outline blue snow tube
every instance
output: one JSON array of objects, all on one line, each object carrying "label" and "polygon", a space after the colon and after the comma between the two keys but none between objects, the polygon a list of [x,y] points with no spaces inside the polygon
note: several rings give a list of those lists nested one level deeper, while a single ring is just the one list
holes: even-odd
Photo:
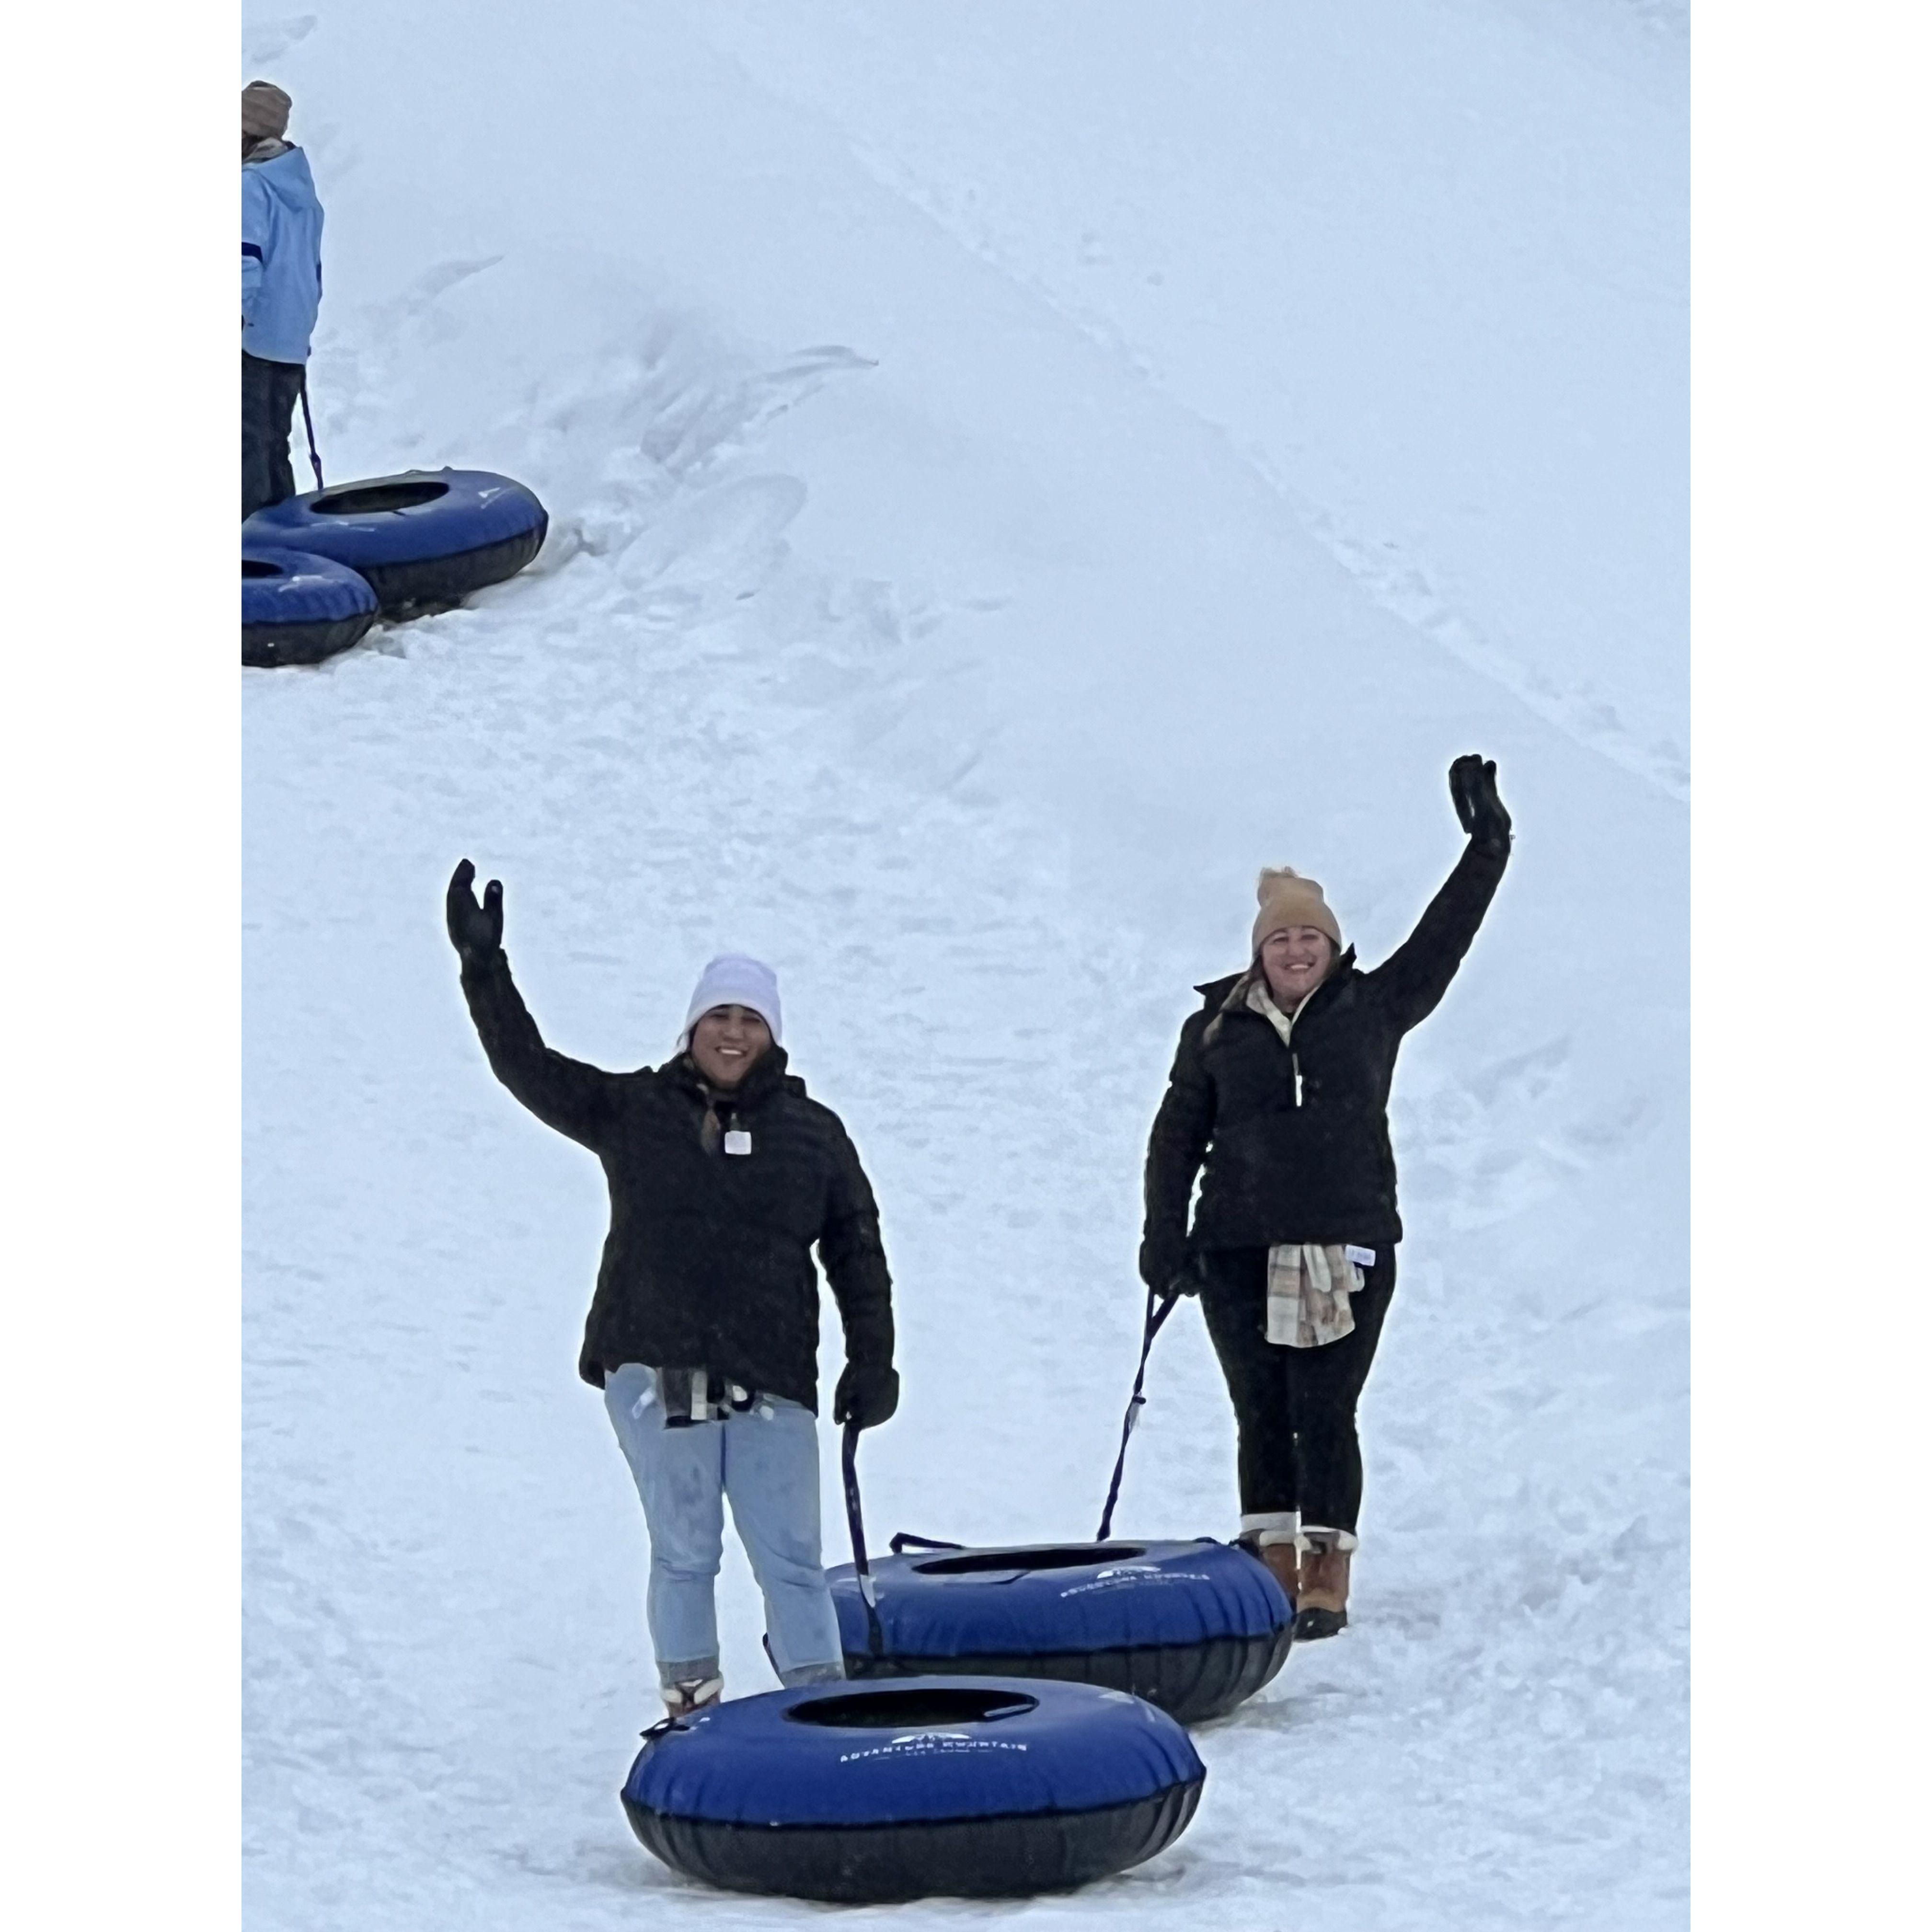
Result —
[{"label": "blue snow tube", "polygon": [[357,572],[373,585],[384,615],[404,617],[454,606],[473,592],[513,576],[536,556],[548,530],[548,514],[536,496],[522,484],[491,472],[443,469],[368,480],[304,494],[257,512],[242,524],[243,541],[293,548],[330,557]]},{"label": "blue snow tube", "polygon": [[262,667],[315,664],[350,647],[365,634],[376,620],[378,606],[375,591],[358,572],[328,558],[297,550],[244,543],[242,558],[242,658],[245,665]]},{"label": "blue snow tube", "polygon": [[632,1828],[647,1849],[676,1870],[728,1889],[849,1903],[886,1902],[928,1895],[1012,1896],[1081,1884],[1134,1866],[1172,1845],[1192,1819],[1206,1773],[1185,1731],[1139,1699],[1086,1684],[949,1677],[878,1684],[819,1684],[728,1702],[649,1732],[621,1793]]},{"label": "blue snow tube", "polygon": [[[1269,1682],[1285,1663],[1292,1640],[1293,1610],[1270,1572],[1242,1549],[1208,1540],[962,1549],[944,1545],[872,1562],[878,1625],[875,1637],[851,1565],[828,1571],[849,1676],[943,1674],[1070,1680],[1131,1692],[1188,1724],[1224,1714]],[[894,1538],[895,1552],[916,1538]]]}]

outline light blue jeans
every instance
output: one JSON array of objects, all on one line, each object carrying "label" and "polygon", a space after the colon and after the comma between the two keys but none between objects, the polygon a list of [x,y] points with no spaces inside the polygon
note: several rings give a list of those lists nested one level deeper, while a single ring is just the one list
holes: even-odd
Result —
[{"label": "light blue jeans", "polygon": [[719,1668],[714,1586],[722,1557],[723,1500],[729,1496],[733,1520],[764,1599],[768,1650],[782,1681],[788,1686],[844,1677],[837,1622],[822,1567],[816,1418],[797,1402],[761,1394],[752,1408],[724,1420],[667,1427],[652,1369],[628,1363],[607,1375],[604,1402],[642,1501],[650,1545],[646,1617],[664,1687],[717,1675]]}]

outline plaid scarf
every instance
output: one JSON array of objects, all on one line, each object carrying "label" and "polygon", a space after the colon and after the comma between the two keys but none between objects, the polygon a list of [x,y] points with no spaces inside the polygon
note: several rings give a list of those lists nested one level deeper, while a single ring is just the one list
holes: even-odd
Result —
[{"label": "plaid scarf", "polygon": [[1363,1286],[1363,1276],[1342,1244],[1276,1244],[1268,1251],[1266,1339],[1270,1343],[1299,1348],[1319,1347],[1348,1335],[1354,1328],[1349,1297]]}]

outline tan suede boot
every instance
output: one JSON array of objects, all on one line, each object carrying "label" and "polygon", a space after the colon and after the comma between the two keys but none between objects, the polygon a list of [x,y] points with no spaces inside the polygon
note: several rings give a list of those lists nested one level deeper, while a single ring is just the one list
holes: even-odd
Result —
[{"label": "tan suede boot", "polygon": [[1291,1538],[1287,1540],[1264,1544],[1255,1552],[1280,1586],[1292,1606],[1298,1607],[1302,1596],[1299,1573],[1300,1557],[1296,1542]]},{"label": "tan suede boot", "polygon": [[1332,1636],[1346,1626],[1352,1548],[1340,1545],[1340,1532],[1317,1530],[1306,1533],[1307,1547],[1299,1566],[1302,1592],[1298,1599],[1294,1636],[1299,1642]]}]

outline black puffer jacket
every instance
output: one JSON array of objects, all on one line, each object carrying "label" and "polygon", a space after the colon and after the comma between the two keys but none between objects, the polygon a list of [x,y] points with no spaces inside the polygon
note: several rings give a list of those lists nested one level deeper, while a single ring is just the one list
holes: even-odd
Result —
[{"label": "black puffer jacket", "polygon": [[[546,1048],[500,950],[464,965],[463,987],[484,1048],[498,1078],[532,1113],[598,1155],[608,1184],[612,1215],[578,1366],[584,1379],[601,1388],[608,1370],[630,1361],[661,1367],[697,1367],[816,1408],[819,1301],[811,1249],[815,1242],[842,1320],[850,1361],[889,1367],[894,1345],[890,1286],[874,1198],[852,1144],[836,1114],[811,1099],[778,1048],[767,1049],[734,1094],[716,1096],[716,1126],[705,1128],[710,1093],[686,1056],[658,1069],[613,1074]],[[724,1130],[749,1132],[749,1154],[724,1152]]]},{"label": "black puffer jacket", "polygon": [[[1151,1131],[1145,1172],[1145,1222],[1139,1266],[1148,1285],[1162,1290],[1182,1271],[1191,1251],[1306,1242],[1382,1246],[1402,1238],[1386,1106],[1401,1038],[1437,1006],[1472,942],[1502,877],[1508,853],[1472,842],[1407,940],[1378,968],[1359,970],[1352,950],[1299,1009],[1287,1044],[1267,1018],[1229,998],[1246,989],[1245,973],[1199,987],[1204,1004],[1184,1024],[1167,1090]],[[1197,1173],[1202,1190],[1190,1237],[1187,1211]]]}]

